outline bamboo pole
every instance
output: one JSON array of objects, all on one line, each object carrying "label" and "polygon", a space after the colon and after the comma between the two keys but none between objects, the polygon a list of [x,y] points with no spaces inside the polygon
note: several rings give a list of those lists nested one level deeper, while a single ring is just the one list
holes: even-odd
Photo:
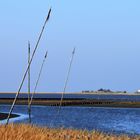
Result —
[{"label": "bamboo pole", "polygon": [[69,66],[68,71],[66,78],[66,80],[64,86],[64,87],[61,98],[58,112],[58,114],[60,110],[62,105],[62,100],[63,102],[64,95],[66,91],[67,86],[69,78],[72,65],[74,56],[75,54],[75,47],[72,52],[72,56],[71,57]]},{"label": "bamboo pole", "polygon": [[[31,123],[31,109],[29,104],[30,102],[30,68],[29,66],[28,75],[28,111],[29,119],[29,123]],[[28,66],[30,62],[30,42],[28,42]]]},{"label": "bamboo pole", "polygon": [[[48,51],[45,54],[39,73],[39,75],[38,75],[37,81],[36,81],[35,87],[29,102],[29,106],[31,108],[31,104],[32,104],[33,98],[35,93],[36,93],[37,88],[41,75],[41,74],[42,73],[43,67],[45,63],[45,60],[46,60],[48,54]],[[30,110],[31,111],[31,110]],[[30,113],[31,113],[31,112]]]},{"label": "bamboo pole", "polygon": [[38,39],[34,50],[29,63],[27,68],[23,76],[21,83],[17,92],[14,100],[9,112],[7,119],[6,125],[8,125],[11,113],[12,113],[13,109],[18,97],[22,87],[27,74],[33,59],[39,44],[41,38],[44,30],[47,22],[49,19],[51,11],[51,7],[48,13],[48,15],[43,26],[40,34]]},{"label": "bamboo pole", "polygon": [[75,47],[72,52],[72,56],[71,57],[69,66],[68,71],[64,85],[63,91],[61,97],[59,105],[58,110],[55,116],[54,117],[54,118],[50,123],[50,127],[52,125],[53,121],[54,120],[56,120],[58,115],[59,115],[59,114],[62,104],[65,92],[66,92],[66,90],[69,78],[72,65],[75,53]]}]

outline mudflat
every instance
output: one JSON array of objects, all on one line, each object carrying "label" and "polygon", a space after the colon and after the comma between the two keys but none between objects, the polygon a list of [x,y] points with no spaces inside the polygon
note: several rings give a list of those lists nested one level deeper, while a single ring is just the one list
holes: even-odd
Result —
[{"label": "mudflat", "polygon": [[[71,100],[69,99],[65,99],[63,100],[61,105],[64,106],[84,106],[101,107],[112,107],[133,108],[140,108],[140,102],[138,101],[119,101],[109,100],[105,100],[89,99],[91,100],[83,99],[75,99]],[[50,99],[33,99],[32,105],[36,105],[53,106],[58,106],[60,105],[60,101],[59,99],[53,100],[55,99],[48,100]],[[0,104],[4,104],[11,105],[13,101],[13,99],[8,99],[9,98],[5,99],[0,99]],[[16,103],[18,105],[28,105],[28,99],[18,99]]]},{"label": "mudflat", "polygon": [[[0,113],[0,120],[2,120],[7,119],[8,115],[8,113]],[[16,114],[12,114],[11,113],[10,118],[15,118],[21,116]]]}]

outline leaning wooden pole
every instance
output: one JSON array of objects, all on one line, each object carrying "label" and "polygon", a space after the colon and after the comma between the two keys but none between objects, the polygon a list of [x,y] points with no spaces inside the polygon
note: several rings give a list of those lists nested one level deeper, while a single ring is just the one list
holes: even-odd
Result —
[{"label": "leaning wooden pole", "polygon": [[[47,59],[48,52],[48,50],[45,55],[40,69],[37,80],[35,86],[34,90],[30,99],[29,104],[30,109],[31,107],[31,106],[33,99],[34,95],[36,92],[37,88],[41,75],[43,68],[43,67],[45,63],[46,57]],[[31,109],[30,112],[31,114]]]},{"label": "leaning wooden pole", "polygon": [[41,38],[44,30],[47,22],[49,19],[51,11],[51,7],[48,13],[48,15],[43,26],[40,34],[38,39],[34,50],[29,63],[27,68],[23,76],[21,83],[17,92],[14,100],[9,112],[7,119],[6,126],[9,122],[9,120],[14,107],[14,106],[16,102],[22,87],[27,74],[33,59],[39,44]]},{"label": "leaning wooden pole", "polygon": [[75,47],[72,52],[72,56],[71,57],[69,66],[68,71],[64,85],[64,86],[61,97],[58,109],[56,114],[54,118],[50,123],[50,127],[52,125],[53,121],[53,120],[57,119],[57,117],[59,114],[62,104],[65,92],[66,92],[66,90],[69,78],[72,65],[75,53]]},{"label": "leaning wooden pole", "polygon": [[[28,75],[28,111],[29,119],[29,123],[31,123],[31,111],[29,103],[30,103],[30,68],[29,66]],[[30,42],[28,42],[28,66],[30,62]]]},{"label": "leaning wooden pole", "polygon": [[64,95],[66,91],[67,86],[69,78],[72,65],[74,56],[75,54],[75,47],[72,52],[72,56],[71,57],[69,66],[67,75],[66,80],[64,86],[64,87],[60,101],[58,112],[58,114],[62,105],[62,100],[63,102]]}]

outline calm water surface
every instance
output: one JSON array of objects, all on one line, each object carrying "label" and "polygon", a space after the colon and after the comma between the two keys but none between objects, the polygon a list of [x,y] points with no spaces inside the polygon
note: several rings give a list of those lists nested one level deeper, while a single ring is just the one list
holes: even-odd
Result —
[{"label": "calm water surface", "polygon": [[[116,95],[112,95],[108,94],[109,95],[101,94],[64,94],[64,98],[79,99],[105,99],[109,100],[128,101],[140,101],[140,95],[118,95],[120,94]],[[46,99],[50,98],[48,99],[54,98],[59,99],[61,98],[61,94],[36,94],[35,93],[34,98],[42,98]],[[15,94],[0,94],[0,98],[14,98],[15,96]],[[22,98],[26,98],[29,96],[26,94],[19,94],[19,97]]]},{"label": "calm water surface", "polygon": [[[140,134],[140,109],[138,108],[105,108],[85,107],[62,107],[59,113],[58,112],[58,107],[38,106],[32,106],[32,123],[40,126],[55,127],[59,127],[72,128],[81,129],[94,130],[92,129],[99,130],[105,132],[110,132],[118,134],[122,133],[131,134]],[[14,113],[18,113],[26,115],[20,120],[21,119],[17,119],[13,122],[17,123],[21,122],[28,123],[27,108],[27,106],[21,106],[19,105],[14,107]],[[10,108],[11,107],[6,105],[2,105],[1,104],[0,109],[3,112],[8,112]]]}]

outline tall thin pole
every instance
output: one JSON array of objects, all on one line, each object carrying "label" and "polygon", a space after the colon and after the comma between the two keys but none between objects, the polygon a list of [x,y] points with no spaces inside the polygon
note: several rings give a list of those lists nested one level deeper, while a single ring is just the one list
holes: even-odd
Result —
[{"label": "tall thin pole", "polygon": [[67,86],[69,78],[72,65],[74,56],[75,54],[75,47],[72,52],[72,56],[71,57],[69,66],[67,75],[66,80],[64,86],[64,87],[61,98],[58,112],[58,114],[62,105],[62,100],[63,102],[64,95],[66,91]]},{"label": "tall thin pole", "polygon": [[38,39],[34,50],[29,63],[27,68],[23,76],[21,83],[17,92],[14,100],[9,112],[7,119],[6,126],[9,122],[9,120],[12,112],[15,104],[16,102],[22,87],[27,74],[33,59],[36,51],[37,49],[41,38],[44,30],[47,22],[49,19],[51,11],[51,7],[48,13],[48,15],[43,26],[40,34]]},{"label": "tall thin pole", "polygon": [[31,107],[31,106],[33,99],[34,95],[36,92],[37,88],[41,75],[43,68],[43,67],[45,63],[46,57],[47,59],[48,52],[48,50],[45,55],[40,69],[38,77],[36,82],[35,87],[30,100],[29,103],[30,109]]},{"label": "tall thin pole", "polygon": [[[66,81],[65,81],[63,90],[60,101],[58,110],[55,116],[54,117],[54,121],[56,119],[59,114],[62,104],[63,98],[64,98],[64,94],[65,94],[68,82],[69,78],[72,65],[75,53],[75,47],[72,52],[72,56],[71,57],[69,66],[68,71],[66,78]],[[52,125],[53,121],[53,119],[50,123],[50,127]]]},{"label": "tall thin pole", "polygon": [[[31,123],[31,111],[29,103],[30,103],[30,68],[29,66],[28,75],[28,109],[29,119],[29,123]],[[28,66],[30,62],[30,42],[28,42]]]}]

